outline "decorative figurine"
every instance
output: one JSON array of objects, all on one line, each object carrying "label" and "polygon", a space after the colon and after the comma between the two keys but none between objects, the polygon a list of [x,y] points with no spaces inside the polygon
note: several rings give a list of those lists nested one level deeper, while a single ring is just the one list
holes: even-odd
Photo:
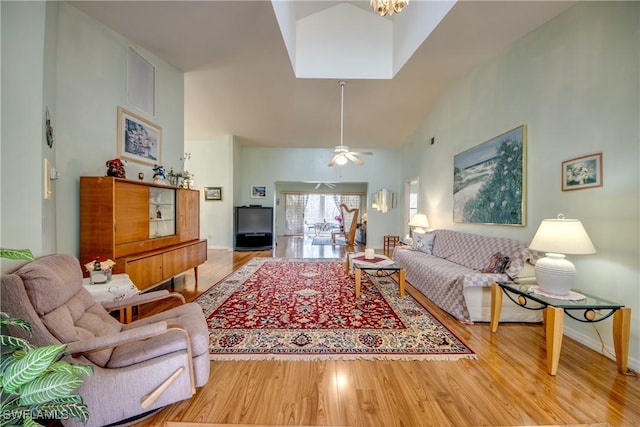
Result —
[{"label": "decorative figurine", "polygon": [[111,176],[119,178],[126,178],[125,162],[118,158],[116,158],[106,162],[107,172],[107,176]]},{"label": "decorative figurine", "polygon": [[166,185],[167,174],[165,168],[161,165],[154,165],[153,169],[154,173],[153,177],[153,181],[155,184]]}]

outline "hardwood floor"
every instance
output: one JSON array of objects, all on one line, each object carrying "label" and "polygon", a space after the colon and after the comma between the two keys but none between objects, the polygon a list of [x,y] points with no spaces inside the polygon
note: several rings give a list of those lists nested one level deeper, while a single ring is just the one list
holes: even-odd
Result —
[{"label": "hardwood floor", "polygon": [[[615,362],[565,336],[557,377],[547,375],[543,331],[541,325],[519,324],[502,324],[496,334],[491,333],[487,324],[464,325],[436,307],[408,285],[408,292],[426,306],[447,326],[478,354],[478,360],[440,361],[297,361],[242,361],[212,362],[210,381],[192,399],[169,406],[136,426],[166,426],[168,422],[181,422],[194,427],[200,423],[220,425],[373,426],[485,426],[585,425],[640,426],[640,381],[636,373],[619,374]],[[209,251],[209,261],[199,269],[199,285],[197,290],[192,272],[176,282],[175,288],[190,301],[254,256],[309,258],[342,258],[347,248],[336,246],[312,246],[310,237],[279,237],[276,251],[249,252]],[[143,315],[163,307],[141,309]]]}]

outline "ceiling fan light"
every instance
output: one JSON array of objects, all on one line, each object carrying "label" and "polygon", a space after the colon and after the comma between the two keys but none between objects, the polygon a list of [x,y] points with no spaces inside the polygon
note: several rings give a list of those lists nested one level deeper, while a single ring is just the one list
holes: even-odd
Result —
[{"label": "ceiling fan light", "polygon": [[335,163],[338,165],[345,165],[348,161],[348,159],[343,155],[342,155],[337,158]]},{"label": "ceiling fan light", "polygon": [[393,12],[398,13],[409,3],[409,0],[394,0],[393,3],[392,8]]}]

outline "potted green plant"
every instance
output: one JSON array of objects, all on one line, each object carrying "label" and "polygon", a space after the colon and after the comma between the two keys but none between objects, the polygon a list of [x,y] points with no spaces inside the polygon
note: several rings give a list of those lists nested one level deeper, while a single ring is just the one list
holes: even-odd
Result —
[{"label": "potted green plant", "polygon": [[[77,418],[86,423],[89,416],[88,408],[79,394],[74,394],[75,390],[84,382],[83,377],[93,373],[93,367],[89,365],[77,365],[61,360],[66,344],[51,345],[37,348],[24,339],[12,336],[7,332],[7,326],[11,326],[21,328],[30,333],[32,329],[31,325],[24,320],[11,318],[7,313],[0,312],[0,349],[0,426],[40,426],[37,419],[56,419]],[[12,259],[32,260],[34,255],[28,250],[16,250],[0,248],[0,257]]]}]

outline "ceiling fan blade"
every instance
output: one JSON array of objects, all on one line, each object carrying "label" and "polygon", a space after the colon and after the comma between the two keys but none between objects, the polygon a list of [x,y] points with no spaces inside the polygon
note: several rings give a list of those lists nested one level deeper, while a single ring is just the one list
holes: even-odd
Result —
[{"label": "ceiling fan blade", "polygon": [[352,152],[354,151],[350,152],[353,155],[371,155],[374,153],[370,152]]},{"label": "ceiling fan blade", "polygon": [[337,186],[336,185],[332,183],[324,183],[328,188],[333,189]]},{"label": "ceiling fan blade", "polygon": [[350,160],[356,164],[361,165],[365,164],[364,163],[364,162],[356,157],[351,153],[346,153],[345,156],[346,157]]},{"label": "ceiling fan blade", "polygon": [[317,183],[315,187],[316,190],[320,188],[321,184],[322,183]]},{"label": "ceiling fan blade", "polygon": [[341,156],[338,154],[339,155],[334,155],[333,157],[328,164],[329,167],[333,166],[336,162],[337,158]]}]

